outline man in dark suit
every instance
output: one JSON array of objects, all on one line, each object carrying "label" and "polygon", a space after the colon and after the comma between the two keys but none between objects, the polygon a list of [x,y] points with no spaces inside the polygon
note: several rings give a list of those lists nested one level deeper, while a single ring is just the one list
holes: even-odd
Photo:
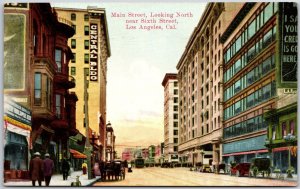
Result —
[{"label": "man in dark suit", "polygon": [[32,185],[35,186],[35,181],[38,180],[38,183],[40,187],[42,182],[44,178],[43,173],[43,161],[40,157],[40,153],[39,152],[35,152],[34,155],[35,156],[32,160],[31,158],[29,170],[30,177],[32,181]]},{"label": "man in dark suit", "polygon": [[48,153],[45,154],[44,165],[44,170],[45,182],[46,186],[49,186],[52,175],[53,174],[54,164],[53,160],[50,159],[50,154]]}]

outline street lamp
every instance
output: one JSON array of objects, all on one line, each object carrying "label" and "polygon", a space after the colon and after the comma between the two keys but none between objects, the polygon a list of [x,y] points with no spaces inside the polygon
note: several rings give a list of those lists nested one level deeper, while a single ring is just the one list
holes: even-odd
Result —
[{"label": "street lamp", "polygon": [[291,146],[296,139],[296,137],[290,133],[288,135],[283,137],[286,142],[287,142],[289,151],[288,156],[288,160],[289,166],[287,172],[287,178],[293,178],[292,173],[294,170],[294,169],[291,165]]}]

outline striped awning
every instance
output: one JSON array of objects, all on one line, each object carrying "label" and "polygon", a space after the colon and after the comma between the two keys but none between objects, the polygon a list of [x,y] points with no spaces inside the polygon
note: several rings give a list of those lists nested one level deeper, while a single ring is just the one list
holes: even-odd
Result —
[{"label": "striped awning", "polygon": [[74,158],[79,159],[85,159],[88,157],[86,155],[81,153],[76,150],[72,149],[70,149],[70,152]]}]

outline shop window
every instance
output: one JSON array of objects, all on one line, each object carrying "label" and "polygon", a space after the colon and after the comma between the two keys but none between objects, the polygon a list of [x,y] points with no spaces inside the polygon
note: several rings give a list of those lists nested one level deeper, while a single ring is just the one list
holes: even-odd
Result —
[{"label": "shop window", "polygon": [[296,121],[292,120],[288,123],[290,123],[290,133],[293,135],[295,135],[295,122]]},{"label": "shop window", "polygon": [[37,105],[41,105],[41,81],[42,83],[41,73],[35,73],[35,78],[34,93],[34,104]]},{"label": "shop window", "polygon": [[286,122],[282,122],[281,124],[282,130],[282,138],[285,136],[287,136],[287,131]]},{"label": "shop window", "polygon": [[8,141],[7,142],[4,149],[4,165],[5,165],[4,169],[7,170],[28,170],[28,145],[26,137],[22,135],[8,131],[7,136]]}]

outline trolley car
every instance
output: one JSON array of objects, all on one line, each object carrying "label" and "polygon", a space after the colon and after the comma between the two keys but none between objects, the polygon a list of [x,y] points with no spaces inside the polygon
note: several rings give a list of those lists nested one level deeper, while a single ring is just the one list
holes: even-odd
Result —
[{"label": "trolley car", "polygon": [[140,156],[136,158],[135,161],[135,167],[138,168],[143,168],[145,165],[145,160]]}]

